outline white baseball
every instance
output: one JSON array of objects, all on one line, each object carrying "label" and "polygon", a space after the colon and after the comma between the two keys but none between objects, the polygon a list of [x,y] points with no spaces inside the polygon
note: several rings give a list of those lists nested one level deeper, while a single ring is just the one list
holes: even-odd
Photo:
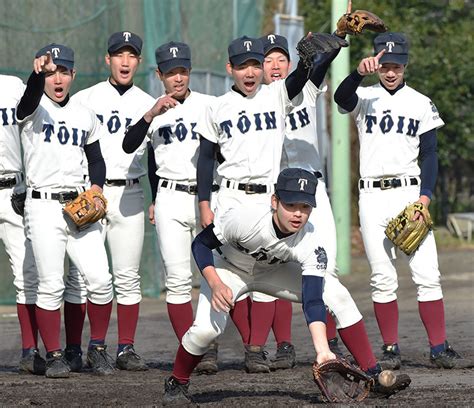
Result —
[{"label": "white baseball", "polygon": [[389,387],[393,385],[396,381],[396,375],[393,371],[389,370],[384,370],[379,374],[378,379],[379,383],[383,386],[385,387]]}]

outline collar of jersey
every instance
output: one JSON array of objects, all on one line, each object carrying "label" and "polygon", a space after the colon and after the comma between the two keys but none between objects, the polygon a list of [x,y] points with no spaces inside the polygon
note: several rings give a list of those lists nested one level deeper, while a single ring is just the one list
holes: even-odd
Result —
[{"label": "collar of jersey", "polygon": [[405,87],[406,83],[405,81],[398,86],[398,87],[393,90],[391,90],[387,89],[380,81],[379,83],[381,87],[393,96],[396,93],[400,90]]},{"label": "collar of jersey", "polygon": [[64,107],[69,103],[70,97],[69,92],[67,95],[65,99],[61,102],[57,102],[52,99],[44,92],[44,94],[50,102],[60,107]]},{"label": "collar of jersey", "polygon": [[239,89],[235,85],[232,85],[231,90],[234,94],[238,94],[245,98],[252,98],[260,91],[261,85],[261,83],[258,87],[254,94],[250,95],[246,95]]},{"label": "collar of jersey", "polygon": [[128,90],[132,88],[134,84],[133,83],[129,85],[121,85],[117,84],[117,85],[111,83],[110,78],[109,76],[108,82],[120,95],[121,96],[125,94]]}]

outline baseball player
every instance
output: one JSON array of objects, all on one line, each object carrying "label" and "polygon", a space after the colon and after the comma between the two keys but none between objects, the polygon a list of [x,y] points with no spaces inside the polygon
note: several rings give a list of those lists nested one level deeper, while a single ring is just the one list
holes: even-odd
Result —
[{"label": "baseball player", "polygon": [[165,93],[147,113],[134,125],[130,127],[124,139],[123,146],[126,153],[131,153],[142,144],[147,135],[152,147],[151,154],[155,161],[149,164],[154,205],[150,212],[150,219],[156,226],[159,248],[164,265],[167,309],[171,324],[179,341],[193,323],[193,310],[191,302],[192,279],[194,264],[191,260],[191,243],[200,229],[197,197],[196,172],[199,144],[199,136],[195,130],[197,121],[214,97],[193,91],[189,87],[191,68],[191,54],[188,44],[171,41],[158,47],[155,53],[157,65],[156,72],[164,87]]},{"label": "baseball player", "polygon": [[[172,376],[165,380],[164,404],[175,404],[189,401],[188,390],[190,374],[211,342],[224,331],[230,312],[246,300],[237,300],[236,296],[246,283],[255,279],[281,283],[290,292],[303,290],[303,308],[317,356],[317,362],[323,362],[336,357],[329,349],[325,334],[325,309],[322,292],[326,261],[321,255],[324,251],[313,226],[307,222],[312,209],[315,205],[315,191],[318,180],[312,173],[299,169],[285,169],[278,178],[275,194],[271,197],[271,205],[260,203],[237,205],[224,213],[219,212],[213,223],[206,227],[194,240],[192,249],[196,262],[204,277],[195,319],[193,325],[184,335],[176,356]],[[212,250],[218,248],[220,255],[213,258]],[[294,278],[302,274],[302,282]]]},{"label": "baseball player", "polygon": [[[108,40],[108,48],[105,61],[110,70],[110,77],[106,80],[77,93],[73,98],[93,110],[106,130],[105,136],[100,141],[107,170],[104,193],[108,201],[108,210],[105,224],[102,229],[103,237],[107,242],[111,257],[114,288],[117,299],[118,341],[116,365],[119,369],[137,371],[147,369],[146,364],[134,350],[134,342],[141,298],[139,269],[144,237],[144,194],[139,179],[146,174],[146,170],[140,161],[146,149],[145,143],[138,147],[133,155],[125,154],[122,149],[122,141],[127,128],[138,120],[154,104],[154,99],[132,83],[141,60],[142,39],[137,35],[128,31],[113,33]],[[80,370],[82,324],[85,315],[82,311],[85,300],[81,289],[80,278],[70,273],[72,281],[68,284],[65,296],[67,313],[65,319],[68,338],[67,357],[76,370]]]},{"label": "baseball player", "polygon": [[27,372],[35,374],[44,374],[45,368],[45,361],[39,354],[37,341],[38,331],[35,314],[35,309],[37,282],[37,273],[30,241],[25,238],[23,218],[19,207],[15,212],[10,201],[14,193],[19,200],[24,201],[20,197],[24,192],[22,166],[20,133],[16,117],[16,106],[24,92],[25,86],[19,78],[0,74],[0,86],[2,90],[0,97],[1,126],[0,131],[0,226],[0,238],[3,242],[12,268],[16,290],[17,313],[20,325],[22,344],[22,357],[19,364],[19,372]]},{"label": "baseball player", "polygon": [[113,294],[111,276],[109,272],[106,252],[101,238],[99,224],[95,223],[89,228],[80,232],[69,231],[62,210],[65,203],[73,199],[85,189],[82,165],[84,154],[88,159],[91,188],[101,191],[105,176],[105,166],[98,141],[101,130],[100,123],[92,111],[69,98],[69,91],[75,75],[73,50],[61,44],[50,44],[37,52],[34,61],[34,70],[28,80],[27,87],[17,107],[17,119],[21,127],[26,177],[25,228],[27,237],[31,242],[38,271],[38,287],[36,305],[36,317],[39,330],[46,349],[46,377],[64,378],[69,376],[70,369],[60,345],[60,307],[63,299],[64,285],[63,278],[65,253],[69,255],[84,276],[88,292],[87,308],[91,329],[91,334],[87,358],[89,364],[96,374],[106,375],[114,372],[109,362],[104,343],[111,311]]},{"label": "baseball player", "polygon": [[[374,41],[374,56],[362,59],[357,68],[341,84],[333,97],[343,113],[351,113],[355,120],[359,134],[360,148],[359,211],[363,241],[372,272],[371,276],[372,298],[376,317],[384,343],[381,364],[387,368],[398,369],[401,364],[398,333],[397,276],[394,264],[395,254],[394,247],[384,234],[388,221],[410,202],[419,202],[428,208],[434,190],[438,167],[436,132],[444,123],[431,100],[407,85],[404,79],[405,68],[408,62],[408,40],[403,33],[385,33],[377,36]],[[443,300],[434,235],[431,231],[417,251],[408,258],[409,265],[417,290],[417,297],[420,316],[427,332],[430,346],[430,360],[440,368],[455,368],[461,360],[459,355],[447,344]],[[368,87],[359,87],[364,77],[378,73],[379,83]]]}]

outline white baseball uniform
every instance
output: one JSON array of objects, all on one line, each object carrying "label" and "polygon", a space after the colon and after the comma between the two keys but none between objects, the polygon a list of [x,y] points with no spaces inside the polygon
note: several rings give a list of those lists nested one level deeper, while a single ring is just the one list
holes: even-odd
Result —
[{"label": "white baseball uniform", "polygon": [[[303,103],[295,108],[292,112],[287,115],[283,151],[281,162],[281,169],[288,168],[302,168],[314,173],[319,173],[316,194],[316,206],[310,216],[310,220],[318,231],[324,231],[320,238],[323,242],[327,253],[328,259],[327,273],[325,279],[325,287],[328,294],[326,304],[334,314],[338,311],[335,321],[338,329],[347,327],[359,321],[362,317],[348,290],[340,282],[336,273],[336,257],[337,253],[336,230],[332,209],[326,189],[325,181],[322,175],[323,169],[318,146],[316,104],[317,98],[325,92],[325,88],[320,90],[312,81],[308,81],[303,89]],[[344,308],[339,307],[344,304]]]},{"label": "white baseball uniform", "polygon": [[[139,120],[155,101],[152,97],[134,85],[122,95],[106,80],[75,94],[72,99],[81,103],[93,110],[102,123],[105,133],[104,137],[100,139],[101,149],[106,165],[106,181],[103,192],[108,201],[106,223],[102,229],[103,239],[106,239],[110,251],[114,281],[114,287],[118,303],[125,305],[132,305],[141,302],[140,276],[138,272],[141,258],[144,236],[144,193],[138,179],[147,173],[141,161],[146,149],[145,141],[134,154],[126,154],[122,148],[122,142],[127,128]],[[82,285],[78,276],[70,271],[65,298],[70,303],[84,303],[83,293],[80,289]]]},{"label": "white baseball uniform", "polygon": [[22,304],[36,304],[37,274],[30,241],[26,239],[24,230],[23,217],[14,212],[10,202],[12,194],[24,192],[25,187],[23,183],[20,132],[16,118],[16,107],[24,92],[25,86],[19,78],[0,74],[0,87],[2,91],[0,95],[0,218],[0,238],[4,244],[14,276],[14,283],[16,290],[16,302]]},{"label": "white baseball uniform", "polygon": [[[367,255],[372,269],[371,283],[373,302],[387,303],[396,299],[396,291],[398,286],[396,270],[394,265],[395,249],[384,233],[389,220],[398,214],[407,204],[417,201],[420,195],[420,168],[417,162],[419,154],[420,136],[424,133],[445,125],[432,101],[406,84],[393,95],[378,84],[368,87],[359,87],[357,91],[358,102],[351,114],[355,119],[358,130],[360,143],[360,185],[359,206],[361,230]],[[442,298],[436,246],[433,233],[430,232],[417,251],[408,258],[410,270],[418,291],[418,301],[429,301],[438,300]],[[399,179],[402,187],[383,189],[373,185],[386,177]]]},{"label": "white baseball uniform", "polygon": [[98,222],[80,233],[70,232],[63,217],[63,201],[53,198],[83,191],[85,186],[83,170],[84,146],[98,140],[102,131],[99,121],[92,111],[75,101],[69,100],[63,108],[43,94],[40,104],[32,114],[20,121],[26,178],[27,196],[25,206],[25,225],[27,238],[31,240],[39,276],[37,306],[47,310],[58,310],[63,300],[64,284],[63,280],[64,268],[64,259],[66,252],[77,266],[84,278],[88,292],[88,299],[95,304],[107,304],[113,299],[111,275],[108,270],[108,261]]},{"label": "white baseball uniform", "polygon": [[174,304],[182,304],[191,301],[192,278],[193,272],[196,268],[191,256],[191,243],[200,229],[196,182],[196,169],[199,152],[199,136],[195,129],[198,120],[215,97],[192,91],[186,99],[165,113],[154,118],[148,130],[148,137],[153,146],[159,182],[155,202],[154,214],[159,248],[164,265],[166,280],[166,302]]},{"label": "white baseball uniform", "polygon": [[[324,248],[313,225],[309,222],[299,231],[285,238],[278,238],[272,221],[273,214],[268,201],[267,204],[245,205],[238,205],[215,219],[214,233],[223,245],[219,248],[222,255],[214,254],[216,271],[220,278],[232,291],[234,302],[240,290],[254,281],[266,282],[280,288],[284,288],[290,297],[301,297],[302,287],[302,275],[306,275],[324,277],[327,264]],[[195,321],[183,337],[182,345],[192,355],[201,355],[205,353],[210,343],[224,331],[229,317],[228,313],[215,311],[211,307],[212,292],[206,280],[203,279]]]}]

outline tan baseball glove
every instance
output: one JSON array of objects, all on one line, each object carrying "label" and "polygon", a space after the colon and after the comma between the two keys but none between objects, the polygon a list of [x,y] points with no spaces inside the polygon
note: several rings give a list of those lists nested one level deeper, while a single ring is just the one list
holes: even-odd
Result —
[{"label": "tan baseball glove", "polygon": [[346,34],[355,35],[362,33],[364,30],[368,30],[376,32],[384,32],[388,29],[383,20],[374,13],[364,10],[355,10],[357,11],[345,13],[338,21],[335,34],[340,37],[344,38]]},{"label": "tan baseball glove", "polygon": [[[433,223],[430,214],[427,208],[420,203],[411,203],[396,216],[396,217],[389,221],[388,225],[385,230],[386,235],[394,244],[396,246],[406,254],[410,255],[417,250],[419,246],[428,233],[432,229]],[[422,219],[412,220],[418,210],[422,215]]]},{"label": "tan baseball glove", "polygon": [[363,400],[368,396],[372,386],[373,386],[374,380],[361,370],[354,366],[344,359],[339,358],[319,364],[315,361],[312,367],[314,380],[318,386],[322,394],[324,401],[332,403],[349,403]]},{"label": "tan baseball glove", "polygon": [[89,226],[105,217],[106,213],[107,201],[103,195],[100,192],[90,189],[80,194],[76,199],[67,203],[63,210],[64,216],[67,223],[71,230],[81,231],[89,227]]}]

